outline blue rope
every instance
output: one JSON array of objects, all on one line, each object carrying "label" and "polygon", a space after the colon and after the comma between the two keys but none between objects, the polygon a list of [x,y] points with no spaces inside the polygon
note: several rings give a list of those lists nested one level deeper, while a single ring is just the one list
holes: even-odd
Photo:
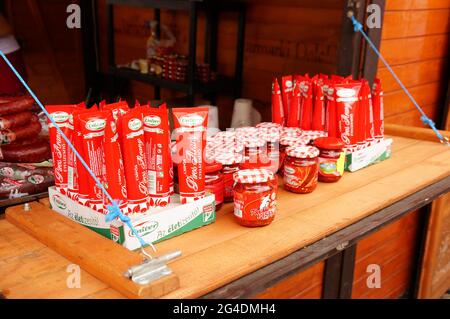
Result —
[{"label": "blue rope", "polygon": [[363,30],[363,26],[354,16],[350,16],[354,27],[354,32],[360,32],[366,40],[367,42],[384,64],[397,82],[404,91],[418,111],[420,112],[421,116],[421,120],[424,124],[429,126],[434,132],[441,142],[445,144],[449,144],[448,139],[441,134],[437,129],[434,122],[428,117],[409,91],[396,74],[392,68],[368,36]]},{"label": "blue rope", "polygon": [[22,77],[9,60],[0,49],[0,55],[9,67],[24,86],[47,117],[51,122],[76,156],[89,173],[103,193],[109,200],[112,204],[107,206],[109,213],[105,217],[106,221],[111,221],[118,217],[122,220],[121,221],[127,224],[130,228],[135,236],[139,239],[142,247],[148,246],[148,244],[144,241],[133,227],[129,218],[123,214],[118,206],[111,196],[100,181],[95,175],[88,165],[84,160],[76,149],[51,116],[31,89],[27,84]]}]

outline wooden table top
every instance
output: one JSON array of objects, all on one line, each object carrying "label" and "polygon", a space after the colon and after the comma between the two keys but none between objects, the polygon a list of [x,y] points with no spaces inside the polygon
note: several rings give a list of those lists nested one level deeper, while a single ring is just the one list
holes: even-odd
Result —
[{"label": "wooden table top", "polygon": [[[450,149],[441,144],[398,137],[394,137],[392,158],[386,161],[354,173],[346,173],[339,183],[331,184],[320,184],[315,192],[305,195],[289,193],[280,188],[278,195],[278,210],[276,218],[271,225],[261,228],[247,228],[239,226],[232,218],[232,205],[226,205],[218,212],[217,221],[213,224],[155,245],[160,253],[181,249],[184,256],[169,264],[180,279],[180,288],[164,297],[171,298],[193,298],[201,296],[284,257],[380,210],[425,187],[450,176]],[[81,288],[67,288],[66,281],[70,273],[66,271],[70,262],[30,236],[4,220],[0,220],[0,290],[8,298],[121,298],[121,295],[84,271],[81,271]]]}]

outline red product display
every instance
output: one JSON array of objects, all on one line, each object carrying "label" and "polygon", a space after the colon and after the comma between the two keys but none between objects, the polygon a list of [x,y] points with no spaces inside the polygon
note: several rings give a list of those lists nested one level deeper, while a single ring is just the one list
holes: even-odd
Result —
[{"label": "red product display", "polygon": [[288,127],[299,127],[300,123],[301,103],[302,96],[301,98],[301,96],[300,83],[296,81],[294,85],[293,93],[291,99],[290,111],[288,115],[287,126]]},{"label": "red product display", "polygon": [[327,104],[326,115],[326,128],[328,132],[328,136],[333,137],[338,137],[339,133],[338,132],[337,107],[335,97],[335,90],[334,86],[330,84],[327,88],[326,95],[327,101],[326,106]]},{"label": "red product display", "polygon": [[[78,115],[79,127],[82,135],[83,157],[98,180],[103,184],[104,184],[106,180],[104,147],[104,139],[106,124],[109,114],[108,112],[94,111],[93,112],[83,113]],[[89,207],[99,212],[105,213],[103,204],[104,200],[103,192],[100,187],[93,178],[89,177]]]},{"label": "red product display", "polygon": [[337,116],[341,140],[348,146],[352,147],[356,145],[358,141],[358,131],[359,127],[358,122],[359,115],[358,110],[359,94],[361,87],[361,83],[342,83],[335,85],[335,92],[337,108]]},{"label": "red product display", "polygon": [[127,188],[128,210],[128,214],[142,213],[146,212],[148,208],[147,198],[148,194],[148,185],[145,144],[142,108],[135,108],[123,115],[121,121],[122,133],[121,137],[126,181]]},{"label": "red product display", "polygon": [[[322,137],[315,140],[315,145],[320,151],[318,162],[319,161],[319,172],[318,178],[319,182],[331,183],[339,181],[343,174],[344,170],[344,165],[345,157],[344,159],[343,149],[345,145],[339,138],[329,137]],[[342,163],[338,162],[341,161]]]},{"label": "red product display", "polygon": [[186,203],[191,202],[197,199],[204,197],[205,191],[205,187],[204,183],[205,177],[205,160],[203,155],[206,143],[206,130],[208,119],[208,107],[198,107],[196,108],[178,108],[172,109],[177,140],[177,155],[181,157],[178,166],[179,186],[181,202]]},{"label": "red product display", "polygon": [[233,201],[233,184],[234,186],[233,174],[239,170],[239,164],[242,160],[242,156],[238,155],[234,153],[223,153],[216,156],[215,159],[218,163],[222,164],[222,172],[224,187],[223,195],[225,204]]},{"label": "red product display", "polygon": [[285,121],[290,111],[290,106],[293,89],[293,77],[289,75],[290,76],[284,76],[281,78],[282,90],[282,94],[283,108]]},{"label": "red product display", "polygon": [[145,146],[147,162],[147,170],[149,186],[149,190],[150,206],[156,206],[160,207],[165,206],[170,202],[171,191],[170,187],[173,182],[172,165],[170,147],[170,134],[167,108],[164,106],[158,109],[154,108],[144,108],[144,128]]},{"label": "red product display", "polygon": [[281,125],[284,125],[285,121],[285,113],[284,113],[282,97],[281,90],[277,79],[275,78],[274,77],[272,84],[272,122],[277,123]]},{"label": "red product display", "polygon": [[302,113],[300,119],[300,126],[302,130],[311,130],[312,125],[313,109],[313,98],[312,83],[309,81],[305,81],[301,83],[303,84],[302,89],[303,100],[302,107]]},{"label": "red product display", "polygon": [[383,90],[381,84],[381,79],[375,79],[373,86],[372,101],[373,111],[374,133],[374,137],[377,139],[382,139],[384,136],[384,105]]},{"label": "red product display", "polygon": [[104,146],[106,178],[105,187],[107,191],[122,211],[123,213],[127,214],[127,187],[126,183],[123,159],[120,143],[119,135],[117,129],[117,122],[114,118],[111,112],[108,117],[105,129]]},{"label": "red product display", "polygon": [[296,146],[290,147],[286,150],[286,157],[284,165],[284,185],[285,189],[291,192],[304,194],[313,192],[316,189],[318,181],[318,159],[319,151],[317,148],[310,146]]},{"label": "red product display", "polygon": [[314,104],[313,113],[312,126],[312,130],[317,130],[321,131],[325,130],[325,118],[326,114],[325,105],[325,97],[323,91],[323,86],[318,84],[317,81],[314,85]]},{"label": "red product display", "polygon": [[[52,152],[55,178],[55,185],[58,191],[63,194],[67,194],[68,178],[68,145],[61,135],[50,121],[49,119],[49,128],[50,144]],[[50,106],[46,106],[46,108],[52,118],[66,136],[71,139],[73,128],[69,121],[74,108],[74,105],[54,105]]]},{"label": "red product display", "polygon": [[215,203],[216,211],[220,210],[224,201],[224,180],[221,171],[223,166],[219,163],[212,163],[206,165],[205,170],[205,189],[211,193],[215,195]]},{"label": "red product display", "polygon": [[234,176],[235,185],[234,190],[234,215],[239,224],[249,227],[255,227],[268,225],[273,221],[276,211],[276,190],[274,186],[275,175],[271,172],[263,169],[246,169],[235,173]]}]

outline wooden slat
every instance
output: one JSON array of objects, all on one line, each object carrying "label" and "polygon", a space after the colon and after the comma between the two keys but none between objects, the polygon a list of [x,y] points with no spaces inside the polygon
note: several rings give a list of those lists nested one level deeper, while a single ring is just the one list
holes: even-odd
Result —
[{"label": "wooden slat", "polygon": [[[279,299],[277,298],[285,299],[314,298],[321,298],[321,290],[323,278],[324,262],[321,262],[301,272],[290,277],[255,296],[255,298],[268,299]],[[316,289],[317,286],[320,289]]]},{"label": "wooden slat", "polygon": [[[448,60],[443,58],[439,59],[435,59],[422,61],[400,65],[393,67],[394,71],[408,88],[440,81],[442,80],[442,71],[448,66]],[[387,93],[401,89],[400,87],[393,77],[386,68],[379,68],[377,76],[382,79],[383,86],[383,90]]]},{"label": "wooden slat", "polygon": [[[407,137],[415,139],[419,139],[428,141],[435,142],[437,138],[435,133],[429,128],[420,128],[414,127],[395,124],[385,124],[385,133],[391,135]],[[450,138],[450,131],[439,131],[442,135]]]},{"label": "wooden slat", "polygon": [[[397,91],[391,92],[386,94],[384,99],[385,103],[385,117],[400,114],[416,108],[402,89]],[[410,93],[412,94],[419,105],[426,106],[439,104],[438,103],[441,97],[441,92],[442,88],[439,82],[430,83],[411,88],[409,88]]]},{"label": "wooden slat", "polygon": [[30,204],[30,211],[25,212],[21,206],[9,208],[6,213],[7,221],[19,227],[62,255],[123,294],[130,298],[149,297],[159,297],[173,290],[178,288],[179,282],[178,277],[173,274],[147,285],[139,285],[124,277],[123,273],[130,267],[141,263],[143,258],[137,252],[132,252],[108,239],[101,236],[79,224],[53,211],[41,204],[35,202]]},{"label": "wooden slat", "polygon": [[[415,109],[411,109],[411,110],[401,113],[395,115],[387,116],[385,119],[385,123],[402,125],[409,126],[414,126],[424,128],[428,127],[421,121],[420,117],[420,113]],[[434,121],[438,120],[437,119],[437,109],[438,109],[437,105],[430,105],[426,106],[421,107],[425,113],[430,118]]]},{"label": "wooden slat", "polygon": [[408,10],[441,9],[450,8],[450,3],[446,0],[387,0],[386,9],[390,11],[393,10]]},{"label": "wooden slat", "polygon": [[450,9],[441,9],[439,10],[425,10],[403,11],[389,11],[385,12],[382,36],[383,39],[394,39],[439,34],[449,33]]},{"label": "wooden slat", "polygon": [[[419,37],[385,40],[381,44],[381,52],[389,63],[394,66],[400,64],[404,64],[423,60],[441,58],[445,57],[447,55],[448,37],[445,33],[444,35],[434,35]],[[383,66],[381,60],[379,63],[379,67]]]}]

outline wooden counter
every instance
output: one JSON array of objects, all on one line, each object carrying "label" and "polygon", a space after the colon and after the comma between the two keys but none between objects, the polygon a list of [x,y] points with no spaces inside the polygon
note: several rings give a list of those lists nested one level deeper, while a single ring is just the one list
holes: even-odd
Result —
[{"label": "wooden counter", "polygon": [[[316,262],[327,258],[352,245],[361,238],[412,210],[422,207],[450,189],[450,148],[436,143],[398,137],[394,139],[392,159],[355,173],[347,173],[338,184],[319,184],[317,191],[307,195],[298,195],[279,190],[278,211],[275,221],[267,227],[253,229],[242,227],[234,222],[230,205],[223,206],[218,215],[216,223],[161,243],[156,246],[161,254],[181,248],[183,256],[169,265],[180,278],[180,288],[164,297],[171,298],[222,297],[251,297],[292,274]],[[81,288],[68,289],[65,282],[69,274],[66,270],[70,262],[4,220],[0,220],[0,289],[7,298],[39,297],[60,298],[118,298],[119,294],[85,272],[81,273]]]}]

